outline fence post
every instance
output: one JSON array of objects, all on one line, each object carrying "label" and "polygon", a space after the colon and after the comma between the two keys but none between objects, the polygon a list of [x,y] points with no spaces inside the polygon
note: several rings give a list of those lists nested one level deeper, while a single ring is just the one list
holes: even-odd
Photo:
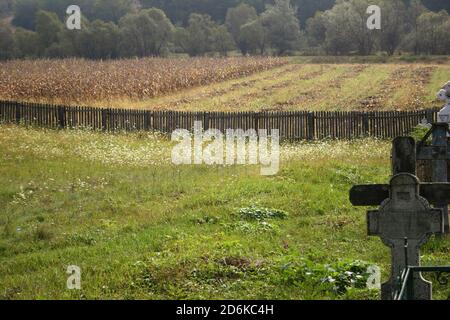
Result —
[{"label": "fence post", "polygon": [[107,127],[106,119],[107,117],[107,109],[102,109],[101,112],[101,123],[102,131],[106,131]]},{"label": "fence post", "polygon": [[315,140],[315,116],[314,112],[309,112],[307,115],[307,134],[308,140]]},{"label": "fence post", "polygon": [[424,112],[426,112],[426,118],[428,123],[434,123],[435,121],[435,113],[437,116],[437,114],[436,110],[428,109]]},{"label": "fence post", "polygon": [[13,103],[15,104],[15,120],[16,124],[20,124],[21,116],[20,104],[17,102]]},{"label": "fence post", "polygon": [[65,106],[59,106],[57,107],[57,111],[58,119],[57,117],[59,129],[64,129],[65,127]]},{"label": "fence post", "polygon": [[253,112],[254,118],[254,126],[255,126],[254,128],[256,132],[258,132],[259,126],[259,119],[260,113],[258,112],[254,113]]},{"label": "fence post", "polygon": [[4,111],[5,103],[4,101],[0,101],[0,121],[6,121],[6,119],[4,119],[4,113],[5,113]]},{"label": "fence post", "polygon": [[209,112],[203,112],[203,127],[205,131],[209,130]]},{"label": "fence post", "polygon": [[362,117],[363,125],[363,135],[367,137],[370,135],[369,128],[369,117],[368,113],[363,113],[363,119]]},{"label": "fence post", "polygon": [[150,125],[150,115],[151,117],[150,111],[145,111],[144,114],[144,129],[145,131],[149,131]]}]

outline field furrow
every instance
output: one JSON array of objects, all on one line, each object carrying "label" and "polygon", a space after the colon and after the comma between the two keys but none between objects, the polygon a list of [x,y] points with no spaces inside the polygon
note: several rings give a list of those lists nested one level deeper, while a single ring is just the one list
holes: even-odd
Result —
[{"label": "field furrow", "polygon": [[[113,61],[59,60],[16,61],[0,63],[0,99],[60,104],[133,109],[195,111],[245,111],[340,110],[344,111],[413,110],[441,105],[435,96],[436,92],[450,77],[450,64],[423,64],[389,63],[383,64],[355,63],[327,64],[299,63],[296,59],[258,58],[206,58],[184,59],[147,59]],[[28,70],[25,74],[21,70]]]}]

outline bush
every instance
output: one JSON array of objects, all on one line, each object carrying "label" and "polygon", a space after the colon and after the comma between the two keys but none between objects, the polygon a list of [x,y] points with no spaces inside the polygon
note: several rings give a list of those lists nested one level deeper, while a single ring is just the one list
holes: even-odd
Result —
[{"label": "bush", "polygon": [[301,262],[288,263],[281,268],[281,276],[283,281],[288,284],[295,285],[304,283],[308,283],[316,286],[320,286],[323,290],[332,292],[338,295],[345,295],[350,288],[362,289],[366,288],[366,285],[369,275],[368,271],[369,263],[361,261],[339,261],[330,265],[318,265],[308,260],[302,259]]},{"label": "bush", "polygon": [[282,210],[267,208],[259,207],[255,205],[252,205],[252,206],[240,209],[239,212],[240,217],[246,220],[252,220],[263,221],[267,219],[285,219],[288,217],[288,213]]},{"label": "bush", "polygon": [[[418,125],[412,130],[411,135],[416,141],[416,142],[420,142],[425,136],[430,129],[430,127],[423,125]],[[431,143],[431,138],[432,140],[431,134],[430,136],[426,142],[429,143]]]}]

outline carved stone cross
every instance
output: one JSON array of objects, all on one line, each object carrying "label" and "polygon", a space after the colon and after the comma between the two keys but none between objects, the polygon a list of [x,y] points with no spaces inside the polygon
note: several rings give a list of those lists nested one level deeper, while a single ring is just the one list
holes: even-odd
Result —
[{"label": "carved stone cross", "polygon": [[[431,208],[427,200],[419,195],[419,182],[417,178],[410,174],[400,174],[393,177],[390,183],[390,196],[381,205],[378,211],[369,211],[367,216],[368,228],[368,234],[374,236],[379,236],[385,245],[390,247],[392,252],[391,275],[390,280],[382,285],[382,300],[389,300],[393,299],[392,295],[396,288],[398,278],[407,266],[420,266],[420,257],[419,250],[422,245],[426,243],[431,234],[443,232],[443,213],[441,209],[435,209]],[[431,300],[431,283],[423,279],[419,272],[414,277],[413,283],[414,287],[415,298],[422,300]],[[408,240],[407,257],[404,246],[406,238]]]},{"label": "carved stone cross", "polygon": [[[450,148],[448,141],[447,133],[449,132],[449,127],[448,123],[441,123],[443,122],[433,124],[431,129],[419,144],[417,147],[416,156],[417,160],[427,160],[431,161],[432,165],[433,174],[432,178],[433,182],[448,182],[448,163],[450,160]],[[446,214],[445,216],[445,231],[447,234],[450,230],[448,211],[448,207],[446,203],[437,204],[438,207],[443,209]],[[424,146],[424,142],[427,140],[430,134],[432,134],[432,142],[431,146]],[[450,105],[449,110],[450,112]]]},{"label": "carved stone cross", "polygon": [[[382,286],[382,300],[392,300],[396,287],[396,281],[406,267],[411,266],[420,266],[419,249],[428,239],[431,234],[444,232],[444,216],[442,208],[434,209],[430,207],[430,203],[434,205],[446,204],[450,203],[450,183],[420,183],[415,175],[416,169],[416,145],[414,139],[407,137],[399,137],[394,140],[392,157],[393,167],[393,177],[389,185],[364,185],[354,186],[350,192],[350,202],[356,206],[370,206],[381,205],[378,211],[369,211],[367,215],[368,231],[369,235],[379,235],[384,243],[392,249],[392,263],[390,280]],[[431,283],[424,280],[420,274],[415,274],[413,281],[415,299],[431,299]],[[408,248],[405,253],[405,239],[408,239]]]}]

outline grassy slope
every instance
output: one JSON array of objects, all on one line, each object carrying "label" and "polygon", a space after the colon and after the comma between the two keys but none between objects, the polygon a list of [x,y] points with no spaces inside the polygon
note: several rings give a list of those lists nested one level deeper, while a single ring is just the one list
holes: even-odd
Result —
[{"label": "grassy slope", "polygon": [[[251,111],[276,110],[408,110],[442,105],[435,98],[436,92],[450,77],[450,64],[407,64],[403,63],[375,64],[304,64],[299,59],[293,59],[291,64],[243,78],[181,91],[177,93],[139,102],[117,101],[116,106],[129,108],[178,110],[189,111]],[[97,106],[103,106],[100,101]]]},{"label": "grassy slope", "polygon": [[[42,298],[84,298],[95,299],[118,298],[240,298],[310,299],[375,298],[377,293],[364,290],[352,290],[345,294],[337,294],[316,280],[301,280],[297,275],[303,258],[315,268],[342,260],[362,260],[380,265],[385,279],[389,262],[388,251],[377,238],[366,237],[365,208],[353,208],[348,201],[348,191],[352,184],[385,182],[389,174],[389,143],[381,141],[327,142],[283,146],[281,172],[276,177],[261,177],[257,167],[198,167],[169,165],[170,143],[160,137],[145,134],[111,135],[78,131],[50,131],[0,126],[0,186],[0,299]],[[287,220],[270,220],[273,229],[262,228],[256,223],[244,223],[236,213],[238,209],[255,203],[284,210],[290,214]],[[423,253],[423,263],[428,264],[449,264],[450,240],[432,240]],[[67,265],[79,265],[82,269],[82,291],[69,291],[65,289]],[[437,285],[438,298],[445,298],[449,290]]]}]

